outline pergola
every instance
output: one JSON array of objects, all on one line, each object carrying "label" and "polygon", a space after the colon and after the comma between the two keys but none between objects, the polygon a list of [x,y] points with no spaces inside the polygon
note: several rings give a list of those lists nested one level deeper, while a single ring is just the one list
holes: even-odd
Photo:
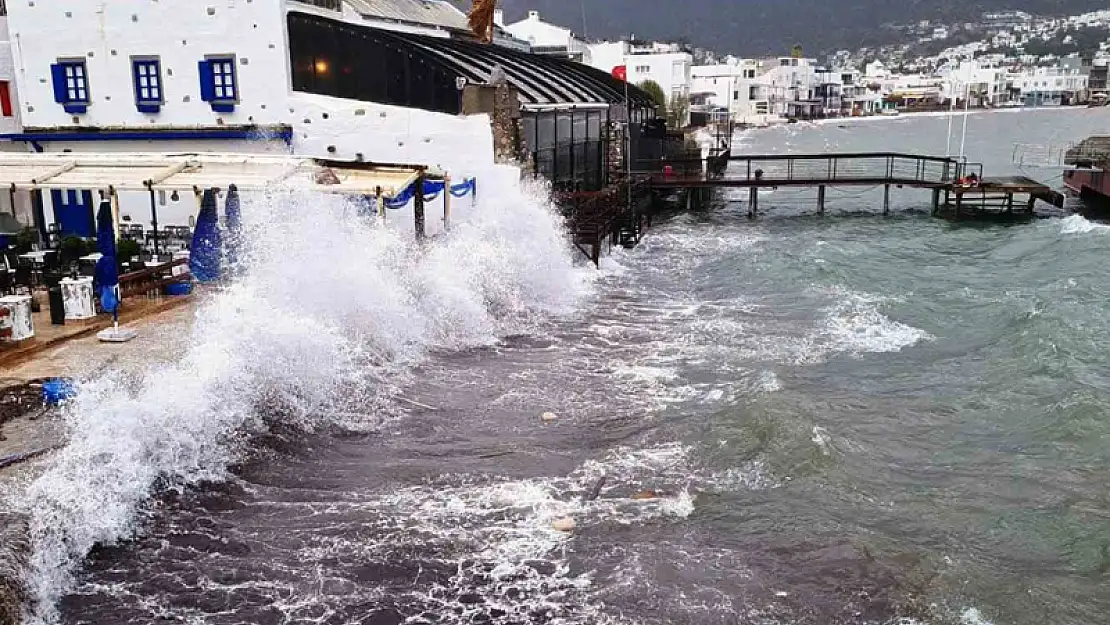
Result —
[{"label": "pergola", "polygon": [[115,201],[117,192],[149,192],[156,246],[158,229],[155,191],[192,191],[198,194],[208,188],[228,188],[231,184],[241,191],[320,192],[372,197],[380,201],[402,195],[419,180],[441,178],[442,174],[421,167],[326,161],[298,156],[203,153],[0,153],[0,188],[7,187],[14,211],[16,191],[28,191],[34,196],[45,190],[62,189],[99,189]]}]

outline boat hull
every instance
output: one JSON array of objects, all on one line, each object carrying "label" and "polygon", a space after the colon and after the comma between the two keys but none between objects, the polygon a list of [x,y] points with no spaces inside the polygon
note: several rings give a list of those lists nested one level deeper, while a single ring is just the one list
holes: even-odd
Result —
[{"label": "boat hull", "polygon": [[1082,169],[1073,169],[1064,172],[1063,181],[1069,195],[1080,199],[1083,204],[1087,209],[1110,214],[1110,177],[1101,171]]}]

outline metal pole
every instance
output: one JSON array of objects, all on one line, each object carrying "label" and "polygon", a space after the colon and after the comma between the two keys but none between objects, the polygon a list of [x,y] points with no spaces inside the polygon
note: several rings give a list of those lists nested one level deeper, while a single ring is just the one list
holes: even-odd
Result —
[{"label": "metal pole", "polygon": [[451,179],[449,175],[444,178],[444,196],[443,205],[444,211],[443,220],[444,230],[449,232],[450,228],[451,195]]},{"label": "metal pole", "polygon": [[632,224],[636,230],[636,236],[638,240],[639,234],[638,227],[636,227],[636,211],[633,203],[632,188],[632,165],[631,142],[631,109],[630,96],[627,72],[627,56],[625,60],[626,71],[624,84],[626,111],[626,139],[627,199],[628,209],[631,213]]},{"label": "metal pole", "polygon": [[945,156],[951,156],[951,139],[955,106],[956,104],[956,99],[954,89],[955,84],[951,81],[949,82],[950,100],[950,107],[948,119],[948,129],[946,137],[946,145]]},{"label": "metal pole", "polygon": [[968,84],[965,94],[965,113],[963,121],[963,127],[960,148],[960,158],[963,158],[966,139],[967,127],[969,112],[970,88],[970,84]]},{"label": "metal pole", "polygon": [[425,226],[425,216],[424,185],[425,177],[422,173],[416,180],[414,184],[414,209],[415,235],[417,240],[421,240],[425,238],[426,233]]},{"label": "metal pole", "polygon": [[152,183],[147,183],[150,197],[151,215],[152,230],[153,234],[154,256],[159,256],[158,229],[157,206],[155,191]]}]

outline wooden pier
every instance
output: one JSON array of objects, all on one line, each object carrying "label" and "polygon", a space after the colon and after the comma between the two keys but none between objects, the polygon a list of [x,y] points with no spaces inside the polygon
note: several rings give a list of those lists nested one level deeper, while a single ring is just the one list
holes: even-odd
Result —
[{"label": "wooden pier", "polygon": [[[690,166],[646,174],[651,188],[657,190],[678,190],[695,197],[703,197],[703,189],[724,188],[749,188],[748,213],[752,218],[759,214],[759,188],[815,188],[818,212],[824,215],[826,204],[826,190],[830,187],[883,187],[883,214],[890,213],[890,189],[906,187],[931,191],[933,215],[957,219],[965,219],[1032,216],[1036,201],[1041,200],[1058,207],[1063,206],[1064,196],[1045,185],[1024,177],[983,178],[981,165],[954,158],[900,153],[865,153],[738,155],[719,155],[714,162],[706,161],[698,174],[674,173],[678,169],[688,173]],[[960,182],[972,174],[977,178],[973,185]],[[727,168],[719,161],[727,159]]]}]

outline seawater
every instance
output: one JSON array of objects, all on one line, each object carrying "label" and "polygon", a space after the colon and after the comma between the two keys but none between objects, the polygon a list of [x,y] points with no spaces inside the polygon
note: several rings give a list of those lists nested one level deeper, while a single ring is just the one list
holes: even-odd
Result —
[{"label": "seawater", "polygon": [[[764,216],[750,222],[741,198],[722,193],[710,210],[665,218],[635,250],[614,252],[597,272],[577,262],[546,202],[508,182],[483,193],[473,221],[423,248],[319,198],[259,197],[244,277],[206,296],[179,362],[129,379],[113,374],[89,383],[67,416],[74,438],[23,502],[34,523],[34,622],[95,623],[562,624],[1079,624],[1105,621],[1110,512],[1107,490],[1110,384],[1106,377],[1110,284],[1103,263],[1109,229],[1079,216],[1012,226],[955,225],[928,217],[928,193],[899,190],[890,217],[881,216],[882,190],[829,190],[827,217],[816,217],[816,194],[780,190],[760,198]],[[743,150],[943,152],[946,118],[904,118],[865,123],[800,124],[743,135]],[[1014,143],[1080,140],[1110,122],[1107,110],[971,114],[966,151],[991,174],[1026,173],[1051,182],[1058,170],[1022,171],[1011,162]],[[578,524],[572,533],[554,531],[553,522],[569,516]]]}]

